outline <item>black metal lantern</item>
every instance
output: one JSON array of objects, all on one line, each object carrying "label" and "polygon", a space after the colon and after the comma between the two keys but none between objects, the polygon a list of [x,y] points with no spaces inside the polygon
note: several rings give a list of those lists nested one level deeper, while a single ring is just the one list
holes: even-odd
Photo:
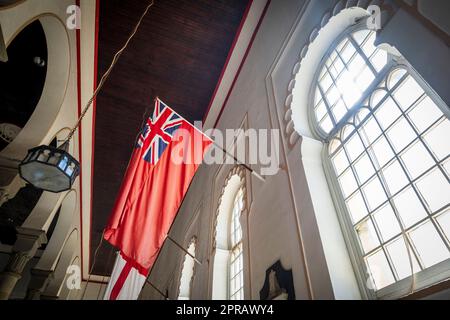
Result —
[{"label": "black metal lantern", "polygon": [[67,142],[60,148],[56,148],[49,146],[43,145],[29,150],[27,155],[23,161],[19,164],[19,171],[21,178],[36,187],[43,190],[58,193],[71,189],[73,183],[80,172],[80,163],[67,152]]}]

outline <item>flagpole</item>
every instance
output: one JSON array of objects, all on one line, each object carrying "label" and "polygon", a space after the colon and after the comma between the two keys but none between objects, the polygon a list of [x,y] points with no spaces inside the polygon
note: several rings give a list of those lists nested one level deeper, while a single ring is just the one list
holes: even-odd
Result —
[{"label": "flagpole", "polygon": [[156,291],[167,300],[169,300],[169,297],[167,296],[163,293],[154,285],[150,282],[150,279],[149,281],[147,277],[146,279],[146,283],[147,283]]},{"label": "flagpole", "polygon": [[[224,148],[216,143],[212,138],[208,136],[194,125],[187,120],[182,117],[185,121],[189,122],[191,126],[203,135],[207,137],[211,140],[212,144],[218,148],[225,154],[235,160],[237,164],[242,166],[249,171],[253,175],[260,180],[260,181],[265,182],[265,178],[263,177],[248,165],[238,159]],[[154,98],[155,102],[158,100],[168,107],[173,111],[176,113],[178,113],[175,111],[164,102],[157,96]]]},{"label": "flagpole", "polygon": [[[239,160],[233,155],[231,154],[221,146],[219,146],[212,138],[208,137],[216,147],[220,149],[225,154],[231,157],[240,165],[250,172],[257,178],[263,182],[265,182],[265,178],[264,178],[258,173],[246,164]],[[141,291],[145,286],[146,282],[167,300],[170,298],[161,292],[157,287],[150,282],[149,278],[151,274],[153,269],[155,266],[161,252],[160,249],[156,258],[147,275],[146,280],[142,286]],[[175,241],[169,236],[170,231],[173,227],[173,223],[170,227],[166,237],[170,240],[179,248],[184,252],[194,259],[194,261],[200,265],[202,265],[202,263],[192,255],[184,248]],[[176,215],[177,216],[184,202],[185,198],[184,196],[179,206]],[[194,179],[190,181],[186,194],[188,192],[192,184]],[[194,128],[204,135],[207,136],[203,132],[191,124]],[[154,100],[158,100],[161,101],[157,95]],[[165,244],[163,242],[162,246]],[[209,260],[206,261],[209,263]]]},{"label": "flagpole", "polygon": [[202,265],[202,263],[194,256],[183,247],[171,237],[169,236],[171,235],[167,235],[167,239],[168,239],[173,243],[180,249],[185,253],[191,257],[198,265]]},{"label": "flagpole", "polygon": [[250,173],[263,182],[265,182],[265,178],[263,177],[258,173],[246,164],[241,161],[234,156],[225,149],[217,144],[217,143],[213,141],[213,145],[220,149],[223,152],[228,156],[234,159],[238,165],[240,165],[249,171]]}]

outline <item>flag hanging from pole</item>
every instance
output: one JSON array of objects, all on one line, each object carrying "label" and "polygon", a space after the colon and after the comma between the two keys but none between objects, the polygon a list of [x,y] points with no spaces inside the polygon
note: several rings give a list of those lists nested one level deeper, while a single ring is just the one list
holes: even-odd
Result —
[{"label": "flag hanging from pole", "polygon": [[212,140],[179,115],[160,100],[156,98],[153,116],[147,120],[137,142],[108,223],[105,229],[104,238],[120,250],[105,295],[105,299],[115,300],[119,299],[130,300],[137,299],[146,278],[157,257],[192,179],[203,159],[205,152],[212,143]]}]

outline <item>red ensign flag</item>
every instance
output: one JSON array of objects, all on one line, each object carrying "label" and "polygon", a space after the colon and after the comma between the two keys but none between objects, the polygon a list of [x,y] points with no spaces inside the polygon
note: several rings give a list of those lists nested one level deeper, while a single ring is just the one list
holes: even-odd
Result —
[{"label": "red ensign flag", "polygon": [[206,151],[212,142],[209,138],[161,101],[156,98],[153,116],[149,118],[140,135],[114,207],[104,234],[105,239],[120,250],[105,295],[105,299],[137,299],[141,289],[150,270],[156,259],[192,179],[201,162]]}]

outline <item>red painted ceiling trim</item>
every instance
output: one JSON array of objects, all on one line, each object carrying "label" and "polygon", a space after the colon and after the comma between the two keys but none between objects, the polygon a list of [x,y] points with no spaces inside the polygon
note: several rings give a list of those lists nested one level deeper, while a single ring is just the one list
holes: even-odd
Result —
[{"label": "red painted ceiling trim", "polygon": [[[91,148],[92,146],[91,157],[91,179],[90,183],[91,187],[90,204],[90,227],[92,227],[92,219],[94,188],[94,165],[95,143],[95,134],[96,112],[96,99],[94,99],[92,107],[93,108],[92,119],[92,141]],[[93,87],[93,91],[97,90],[98,70],[98,46],[99,24],[100,0],[96,0],[95,26],[95,32],[94,55],[94,66]],[[91,256],[90,252],[91,248],[91,237],[92,233],[89,229],[89,259],[88,268],[92,267],[91,266],[90,261]]]},{"label": "red painted ceiling trim", "polygon": [[[81,124],[78,130],[78,136],[79,144],[78,142],[79,153],[80,171],[79,180],[80,192],[79,196],[80,208],[80,256],[81,266],[82,280],[83,278],[83,242],[83,234],[82,225],[83,227],[82,218],[83,214],[82,199],[82,172],[83,168],[82,161],[82,145]],[[78,118],[81,114],[81,37],[80,30],[76,28],[76,43],[77,77],[77,112]],[[80,7],[80,0],[75,1],[76,6]]]}]

